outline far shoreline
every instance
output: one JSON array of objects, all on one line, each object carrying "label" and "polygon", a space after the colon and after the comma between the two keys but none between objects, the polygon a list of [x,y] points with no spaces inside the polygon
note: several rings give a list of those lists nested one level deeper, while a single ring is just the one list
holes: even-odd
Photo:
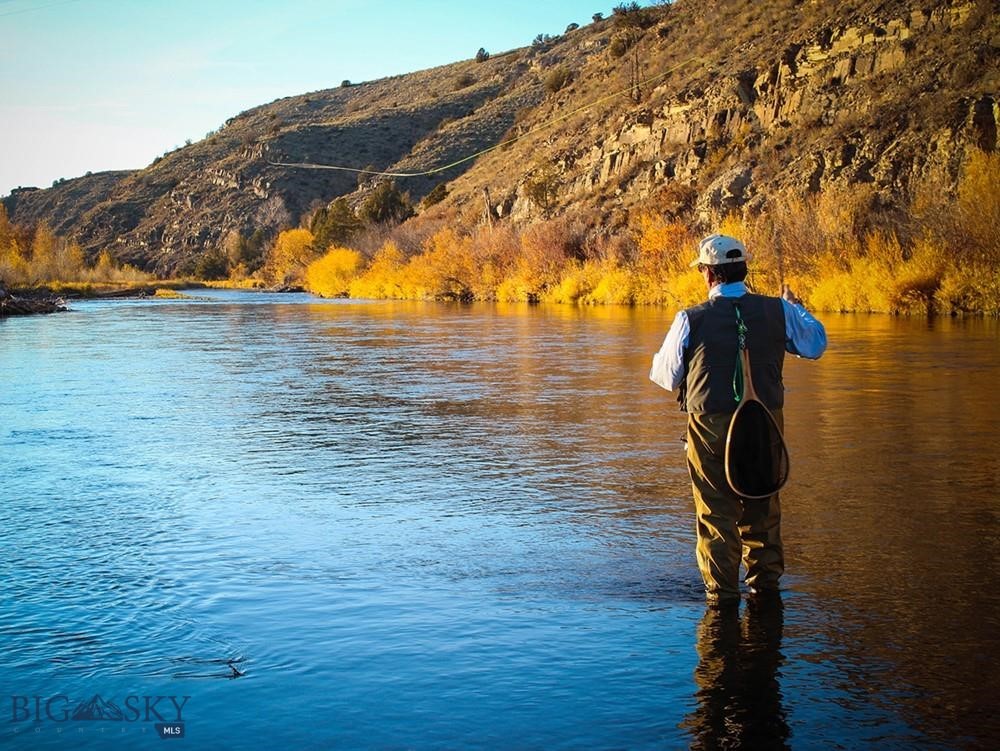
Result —
[{"label": "far shoreline", "polygon": [[[348,295],[326,296],[310,290],[306,286],[292,284],[268,287],[256,281],[211,280],[184,278],[176,278],[141,282],[67,282],[25,287],[0,288],[0,318],[67,311],[66,303],[72,301],[158,298],[162,299],[183,298],[182,291],[216,289],[274,294],[306,293],[318,299],[375,300],[403,300],[417,302],[457,302],[451,299],[423,297],[352,297]],[[890,312],[867,310],[836,310],[819,308],[812,311],[819,315],[827,314],[885,316],[892,318],[958,319],[994,319],[998,316],[985,311],[971,311],[903,310]],[[575,303],[544,301],[523,301],[529,305],[553,304],[563,306],[593,308],[606,307],[675,309],[670,306],[611,303]],[[469,300],[459,302],[492,302],[488,300]]]}]

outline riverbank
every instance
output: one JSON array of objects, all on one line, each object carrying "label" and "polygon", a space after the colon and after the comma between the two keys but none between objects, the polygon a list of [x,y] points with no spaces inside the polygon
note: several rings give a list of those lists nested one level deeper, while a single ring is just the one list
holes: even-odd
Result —
[{"label": "riverbank", "polygon": [[700,302],[705,294],[703,278],[689,267],[700,237],[712,230],[742,239],[751,255],[749,284],[761,294],[778,294],[788,284],[812,311],[829,312],[871,312],[917,315],[1000,315],[1000,191],[996,190],[1000,154],[974,151],[966,157],[955,191],[942,190],[943,177],[931,175],[915,184],[895,209],[886,209],[869,187],[829,188],[816,193],[767,196],[767,211],[706,218],[653,207],[633,212],[625,225],[595,233],[583,215],[571,213],[518,226],[510,222],[468,225],[455,216],[436,221],[420,216],[382,235],[348,237],[331,246],[325,238],[300,226],[278,235],[259,274],[268,281],[301,282],[311,291],[324,296],[517,302],[557,302],[587,305],[656,305],[680,309]]},{"label": "riverbank", "polygon": [[160,296],[183,289],[196,289],[208,287],[205,282],[189,279],[167,279],[136,283],[96,282],[55,282],[23,290],[24,294],[46,295],[57,296],[67,299],[121,299]]},{"label": "riverbank", "polygon": [[178,290],[208,288],[207,283],[188,279],[173,279],[141,284],[75,282],[57,283],[10,290],[0,289],[0,316],[43,314],[67,311],[67,301],[87,299],[124,299],[154,297],[161,298],[184,297]]},{"label": "riverbank", "polygon": [[0,287],[0,317],[19,315],[44,314],[58,312],[67,310],[63,299],[52,295],[44,294],[20,294],[16,295]]}]

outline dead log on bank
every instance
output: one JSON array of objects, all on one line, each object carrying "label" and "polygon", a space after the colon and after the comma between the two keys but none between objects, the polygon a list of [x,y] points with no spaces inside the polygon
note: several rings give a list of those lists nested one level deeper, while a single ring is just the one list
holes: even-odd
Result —
[{"label": "dead log on bank", "polygon": [[0,317],[4,316],[37,314],[59,312],[67,310],[64,302],[61,298],[52,296],[15,296],[0,286]]}]

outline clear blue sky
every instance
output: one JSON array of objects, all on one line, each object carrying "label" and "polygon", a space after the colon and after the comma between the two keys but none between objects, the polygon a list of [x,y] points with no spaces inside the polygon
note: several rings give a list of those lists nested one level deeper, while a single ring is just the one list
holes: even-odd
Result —
[{"label": "clear blue sky", "polygon": [[538,33],[560,34],[570,22],[588,24],[596,11],[608,15],[618,0],[490,0],[461,2],[441,0],[0,0],[0,196],[20,185],[50,186],[55,179],[110,169],[140,168],[187,139],[198,140],[239,111],[285,96],[336,86],[345,78],[356,82],[417,70],[472,57],[481,46],[493,53],[529,44]]}]

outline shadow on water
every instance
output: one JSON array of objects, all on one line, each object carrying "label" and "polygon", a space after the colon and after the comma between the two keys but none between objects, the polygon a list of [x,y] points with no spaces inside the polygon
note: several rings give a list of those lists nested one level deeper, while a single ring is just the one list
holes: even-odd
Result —
[{"label": "shadow on water", "polygon": [[698,666],[695,671],[697,705],[682,725],[691,735],[691,749],[757,749],[764,751],[789,748],[789,730],[779,682],[779,673],[784,660],[782,652],[783,606],[779,595],[760,601],[751,601],[742,612],[736,604],[707,609],[697,629]]}]

